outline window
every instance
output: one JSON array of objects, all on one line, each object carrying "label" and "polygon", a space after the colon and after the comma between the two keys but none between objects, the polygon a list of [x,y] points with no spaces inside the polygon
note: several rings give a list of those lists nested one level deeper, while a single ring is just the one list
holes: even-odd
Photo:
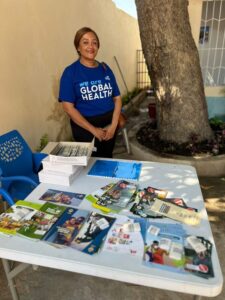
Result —
[{"label": "window", "polygon": [[202,12],[200,33],[199,40],[199,48],[200,62],[205,86],[218,86],[225,85],[225,0],[210,0],[206,1],[203,1],[203,5]]}]

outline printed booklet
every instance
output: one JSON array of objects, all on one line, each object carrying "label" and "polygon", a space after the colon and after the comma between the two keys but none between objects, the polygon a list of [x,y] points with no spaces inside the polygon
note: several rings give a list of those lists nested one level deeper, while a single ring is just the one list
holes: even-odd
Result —
[{"label": "printed booklet", "polygon": [[132,199],[133,195],[135,194],[137,189],[137,185],[133,183],[124,180],[120,180],[105,191],[102,195],[98,196],[95,194],[94,198],[95,197],[96,201],[93,201],[93,207],[97,208],[105,212],[115,212],[117,213],[126,208]]},{"label": "printed booklet", "polygon": [[53,204],[55,203],[46,202],[46,203],[42,205],[38,211],[31,217],[31,219],[25,221],[24,225],[17,231],[17,235],[23,235],[21,236],[33,239],[42,239],[51,227],[60,217],[66,209],[66,207],[64,206]]},{"label": "printed booklet", "polygon": [[66,246],[70,246],[73,239],[74,239],[85,222],[90,212],[85,210],[79,210],[75,208],[69,207],[68,207],[64,213],[58,221],[51,228],[45,236],[43,240],[53,244],[56,246],[62,247]]},{"label": "printed booklet", "polygon": [[91,212],[88,216],[88,217],[85,221],[79,232],[73,240],[70,246],[75,249],[91,255],[97,252],[101,246],[103,241],[112,225],[116,219],[115,217],[111,217],[100,214],[95,212]]},{"label": "printed booklet", "polygon": [[2,213],[0,216],[0,233],[3,233],[8,235],[12,235],[16,234],[17,230],[23,226],[27,221],[31,220],[32,217],[42,205],[42,204],[35,203],[21,200],[20,200],[15,203],[15,204],[8,208],[6,212]]},{"label": "printed booklet", "polygon": [[181,224],[173,224],[167,223],[151,222],[148,220],[146,220],[146,228],[144,236],[145,247],[144,256],[144,265],[152,267],[155,267],[177,272],[184,272],[185,257],[184,254],[184,240],[186,233]]},{"label": "printed booklet", "polygon": [[151,218],[162,218],[162,215],[156,213],[151,210],[151,205],[152,207],[154,197],[157,197],[162,199],[166,197],[167,193],[167,191],[158,189],[150,186],[148,186],[148,187],[138,191],[133,205],[131,208],[131,212],[136,215],[146,218],[150,217]]},{"label": "printed booklet", "polygon": [[[155,218],[170,217],[169,214],[167,216],[166,214],[161,212],[161,210],[156,210],[155,207],[155,202],[169,206],[172,204],[176,209],[176,206],[183,208],[186,210],[188,210],[187,214],[189,215],[196,216],[196,211],[198,211],[194,208],[188,207],[185,202],[182,198],[166,198],[168,192],[164,190],[157,189],[150,186],[148,187],[138,191],[133,205],[130,210],[133,214],[138,215],[144,218]],[[181,211],[185,212],[184,210]]]},{"label": "printed booklet", "polygon": [[60,203],[64,205],[74,206],[76,207],[80,205],[85,196],[85,194],[80,193],[68,192],[59,190],[49,189],[40,197],[39,201],[40,200],[42,200],[56,203]]},{"label": "printed booklet", "polygon": [[91,255],[92,255],[98,251],[104,239],[115,220],[115,218],[107,216],[93,212],[68,207],[66,211],[62,216],[52,227],[45,236],[43,240],[52,244],[58,247],[65,247],[67,246]]},{"label": "printed booklet", "polygon": [[101,160],[97,160],[91,168],[88,173],[88,175],[93,176],[109,177],[113,178],[129,180],[139,180],[140,175],[141,171],[142,165],[141,163],[129,162],[119,161]]},{"label": "printed booklet", "polygon": [[146,219],[146,229],[144,235],[145,248],[143,264],[148,267],[155,267],[181,273],[186,273],[188,272],[194,275],[206,278],[214,277],[214,274],[211,256],[212,254],[212,243],[203,237],[187,235],[181,224],[177,224],[152,222]]},{"label": "printed booklet", "polygon": [[118,216],[110,230],[107,236],[103,246],[102,251],[112,252],[113,253],[124,254],[142,258],[144,250],[143,234],[145,226],[145,220],[141,218],[132,218],[124,216]]},{"label": "printed booklet", "polygon": [[81,166],[78,166],[70,164],[65,164],[58,162],[54,162],[50,161],[50,158],[48,154],[42,161],[42,165],[44,170],[59,172],[71,173],[75,173],[84,167]]},{"label": "printed booklet", "polygon": [[[197,236],[197,237],[190,236],[186,238],[184,250],[185,252],[185,271],[187,271],[197,276],[199,276],[205,278],[209,278],[214,277],[214,273],[213,268],[211,256],[212,256],[212,248],[213,246],[211,242],[203,237],[201,237]],[[191,237],[192,241],[190,239]]]},{"label": "printed booklet", "polygon": [[59,185],[70,186],[75,179],[79,174],[80,170],[78,168],[74,173],[70,173],[58,171],[54,171],[42,169],[38,174],[39,180],[40,182],[44,183],[55,184]]},{"label": "printed booklet", "polygon": [[178,205],[174,203],[154,198],[153,203],[151,207],[151,210],[161,215],[172,219],[183,223],[189,225],[195,226],[199,225],[200,221],[201,221],[200,214],[194,210],[192,209],[188,209],[184,207]]}]

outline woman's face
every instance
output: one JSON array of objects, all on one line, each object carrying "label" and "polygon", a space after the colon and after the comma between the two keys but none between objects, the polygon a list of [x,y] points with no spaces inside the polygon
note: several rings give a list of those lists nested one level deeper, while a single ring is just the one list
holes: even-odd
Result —
[{"label": "woman's face", "polygon": [[94,33],[90,32],[84,34],[80,41],[79,45],[78,50],[80,53],[81,58],[88,60],[94,60],[98,52],[98,42],[96,37]]}]

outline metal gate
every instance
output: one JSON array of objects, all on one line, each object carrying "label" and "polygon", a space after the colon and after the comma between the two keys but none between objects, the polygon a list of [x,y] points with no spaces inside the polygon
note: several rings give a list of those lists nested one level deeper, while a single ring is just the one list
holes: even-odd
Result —
[{"label": "metal gate", "polygon": [[142,50],[137,50],[137,74],[136,78],[137,87],[140,88],[149,88],[151,84],[145,60]]}]

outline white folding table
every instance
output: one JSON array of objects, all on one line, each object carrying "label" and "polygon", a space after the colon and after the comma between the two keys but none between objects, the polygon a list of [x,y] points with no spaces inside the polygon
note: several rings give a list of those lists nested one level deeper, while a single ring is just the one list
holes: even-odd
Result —
[{"label": "white folding table", "polygon": [[[142,264],[141,259],[117,254],[108,254],[104,251],[92,256],[85,254],[68,247],[64,249],[59,249],[41,241],[36,242],[16,236],[10,237],[0,236],[0,257],[2,258],[5,271],[9,284],[13,300],[17,300],[18,297],[13,278],[28,266],[33,265],[41,266],[105,278],[149,287],[162,289],[185,293],[194,295],[194,299],[199,299],[203,296],[212,297],[219,295],[222,289],[223,283],[223,278],[213,237],[207,215],[196,171],[193,167],[184,165],[149,162],[142,162],[142,169],[139,181],[137,182],[141,188],[149,186],[168,190],[171,197],[180,197],[184,199],[188,206],[196,207],[201,213],[202,219],[200,225],[196,227],[188,226],[184,226],[188,233],[195,235],[204,236],[214,244],[212,258],[215,278],[205,279],[189,274],[180,274],[173,272],[165,271],[161,269],[147,267]],[[37,202],[40,197],[49,189],[53,189],[88,194],[111,182],[117,181],[116,179],[108,178],[87,176],[88,171],[94,162],[95,158],[91,158],[87,167],[86,166],[75,180],[72,185],[68,187],[50,184],[40,184],[25,200]],[[79,208],[93,210],[90,202],[83,200]],[[22,263],[15,267],[11,267],[10,261],[16,261]]]}]

